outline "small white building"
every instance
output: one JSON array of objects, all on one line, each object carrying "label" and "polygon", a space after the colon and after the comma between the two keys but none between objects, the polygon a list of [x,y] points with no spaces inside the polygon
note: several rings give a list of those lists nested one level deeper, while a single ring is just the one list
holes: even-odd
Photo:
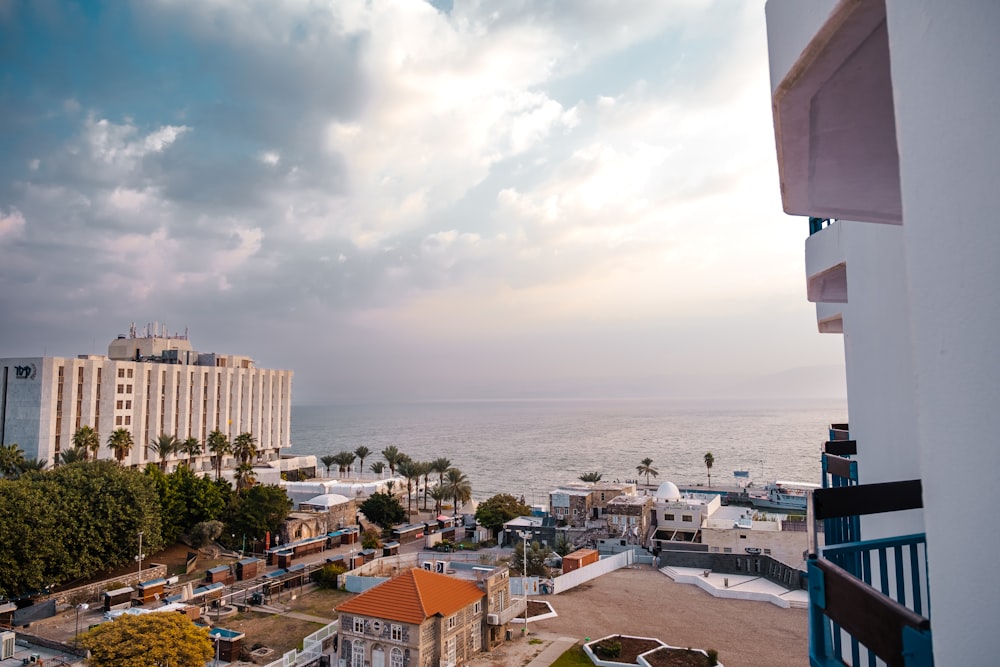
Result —
[{"label": "small white building", "polygon": [[653,505],[651,509],[651,527],[653,531],[650,547],[661,547],[663,542],[677,541],[684,542],[701,542],[701,529],[703,521],[721,506],[720,496],[716,494],[681,493],[674,483],[666,481],[661,483],[653,497]]},{"label": "small white building", "polygon": [[719,508],[703,521],[701,541],[714,553],[728,553],[758,555],[767,555],[800,571],[805,569],[805,555],[808,545],[808,539],[803,518],[794,519],[784,513],[763,513],[756,509],[738,506],[724,506]]}]

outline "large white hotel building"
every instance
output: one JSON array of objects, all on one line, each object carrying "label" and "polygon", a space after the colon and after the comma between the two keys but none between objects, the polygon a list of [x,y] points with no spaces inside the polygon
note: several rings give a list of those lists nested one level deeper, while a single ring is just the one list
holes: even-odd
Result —
[{"label": "large white hotel building", "polygon": [[[204,446],[209,434],[217,429],[232,439],[245,431],[257,438],[260,461],[276,461],[282,448],[290,448],[291,370],[258,369],[249,357],[193,351],[187,335],[170,335],[158,325],[150,325],[140,333],[133,324],[128,335],[120,335],[109,344],[107,356],[0,358],[0,444],[17,443],[27,456],[47,460],[51,466],[61,451],[73,448],[73,434],[82,426],[92,426],[102,440],[98,458],[114,458],[106,443],[109,435],[121,427],[131,432],[135,444],[124,464],[143,465],[157,456],[146,447],[161,434],[175,435],[181,441],[194,437]],[[212,464],[209,451],[193,461],[195,470],[209,470]]]}]

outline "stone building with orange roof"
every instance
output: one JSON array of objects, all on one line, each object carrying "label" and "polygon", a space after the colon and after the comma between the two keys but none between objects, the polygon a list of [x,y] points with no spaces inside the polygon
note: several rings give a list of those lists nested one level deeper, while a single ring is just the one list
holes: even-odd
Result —
[{"label": "stone building with orange roof", "polygon": [[524,609],[522,600],[512,601],[507,567],[484,567],[474,573],[475,579],[461,578],[415,568],[364,592],[337,607],[339,622],[338,656],[343,667],[459,667],[466,664],[483,651],[491,650],[504,641],[506,625]]}]

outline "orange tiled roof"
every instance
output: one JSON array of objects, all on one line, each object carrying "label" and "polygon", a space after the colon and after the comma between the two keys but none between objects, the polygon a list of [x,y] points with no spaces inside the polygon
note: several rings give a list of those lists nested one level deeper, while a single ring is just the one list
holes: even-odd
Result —
[{"label": "orange tiled roof", "polygon": [[448,616],[482,598],[486,594],[472,582],[441,574],[415,568],[360,594],[337,607],[337,611],[384,619],[417,624],[436,614]]}]

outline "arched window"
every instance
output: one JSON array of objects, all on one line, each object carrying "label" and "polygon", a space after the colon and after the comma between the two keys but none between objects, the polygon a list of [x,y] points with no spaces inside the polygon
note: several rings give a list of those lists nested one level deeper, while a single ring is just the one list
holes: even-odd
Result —
[{"label": "arched window", "polygon": [[390,655],[390,667],[403,667],[404,663],[403,660],[403,651],[399,648],[392,648]]},{"label": "arched window", "polygon": [[351,667],[364,667],[365,652],[363,640],[354,640],[353,643]]}]

